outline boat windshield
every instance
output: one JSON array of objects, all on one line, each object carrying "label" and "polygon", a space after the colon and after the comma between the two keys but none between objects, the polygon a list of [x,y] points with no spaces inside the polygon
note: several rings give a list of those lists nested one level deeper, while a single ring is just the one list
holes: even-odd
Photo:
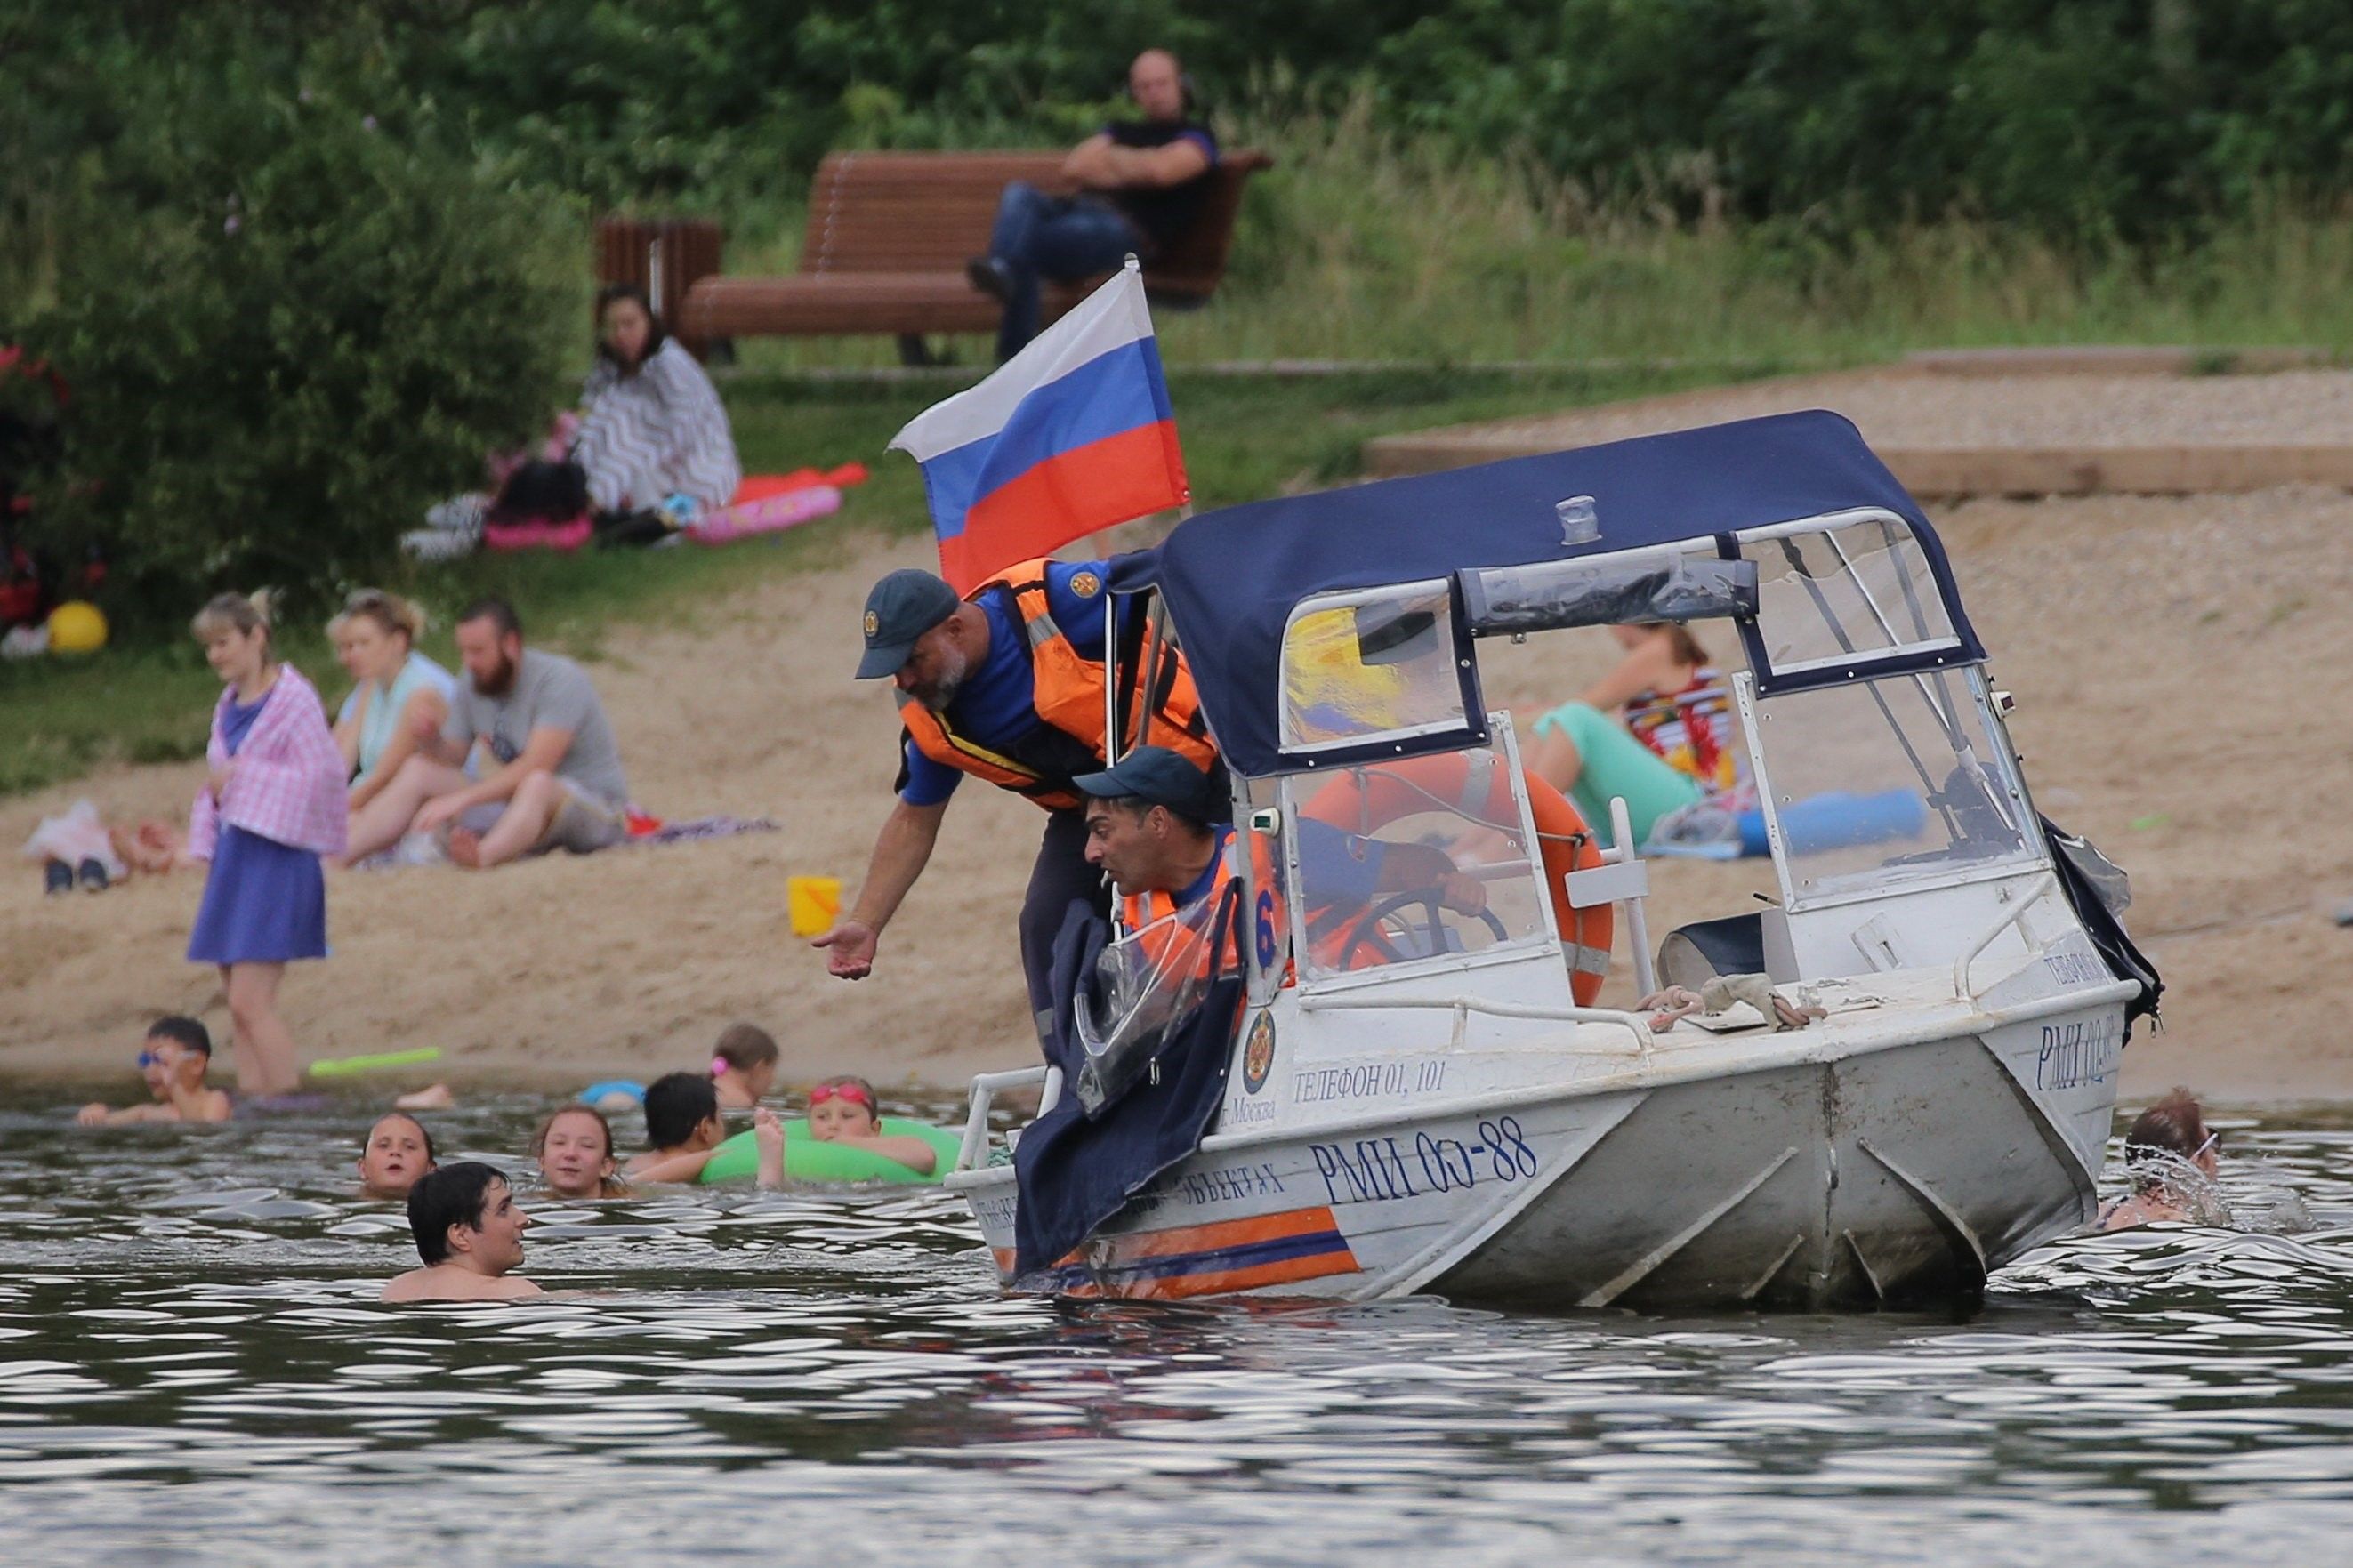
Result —
[{"label": "boat windshield", "polygon": [[2026,801],[2006,745],[1988,716],[1981,680],[1973,670],[1893,676],[1774,696],[1755,704],[1753,731],[1768,789],[1765,805],[1779,835],[1790,908],[1827,901],[1901,882],[1966,879],[2008,870],[2039,854]]},{"label": "boat windshield", "polygon": [[1311,753],[1379,741],[1469,730],[1463,674],[1457,661],[1455,614],[1451,583],[1437,580],[1312,596],[1294,608],[1286,624],[1282,650],[1282,743],[1288,752]]},{"label": "boat windshield", "polygon": [[1359,973],[1446,955],[1466,956],[1534,947],[1551,940],[1541,871],[1527,839],[1516,781],[1501,732],[1489,745],[1285,778],[1282,785],[1292,841],[1286,847],[1293,952],[1303,974],[1313,977]]},{"label": "boat windshield", "polygon": [[1923,656],[1959,647],[1957,637],[1926,555],[1907,522],[1875,511],[1830,528],[1805,531],[1768,531],[1743,540],[1742,553],[1758,568],[1758,629],[1763,640],[1764,663],[1772,677],[1788,677],[1896,657]]}]

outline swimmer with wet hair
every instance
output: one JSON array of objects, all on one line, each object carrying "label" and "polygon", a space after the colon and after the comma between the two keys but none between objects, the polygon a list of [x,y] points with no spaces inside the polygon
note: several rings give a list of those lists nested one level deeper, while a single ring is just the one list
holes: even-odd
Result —
[{"label": "swimmer with wet hair", "polygon": [[836,1142],[878,1155],[925,1174],[935,1170],[938,1153],[928,1142],[914,1136],[883,1134],[880,1125],[879,1101],[872,1085],[863,1079],[853,1075],[840,1075],[820,1082],[811,1089],[808,1119],[813,1137],[819,1142]]},{"label": "swimmer with wet hair", "polygon": [[396,1111],[378,1119],[364,1140],[356,1167],[364,1191],[373,1197],[406,1198],[419,1179],[438,1168],[430,1132],[413,1116]]},{"label": "swimmer with wet hair", "polygon": [[409,1222],[422,1266],[394,1278],[380,1297],[385,1302],[456,1301],[525,1299],[543,1295],[540,1286],[512,1272],[523,1259],[522,1234],[531,1221],[517,1204],[503,1174],[486,1163],[462,1162],[425,1173],[411,1187],[406,1199]]},{"label": "swimmer with wet hair", "polygon": [[2124,1155],[2132,1191],[2104,1212],[2098,1225],[2105,1232],[2160,1222],[2198,1222],[2213,1207],[2211,1197],[2200,1193],[2218,1177],[2220,1134],[2206,1126],[2199,1101],[2186,1088],[2178,1088],[2139,1113],[2127,1132]]},{"label": "swimmer with wet hair", "polygon": [[617,1176],[617,1164],[613,1134],[606,1116],[592,1106],[575,1103],[561,1108],[544,1119],[530,1145],[548,1192],[556,1196],[581,1200],[612,1198],[627,1195],[628,1189]]},{"label": "swimmer with wet hair", "polygon": [[[726,1135],[712,1079],[700,1074],[675,1072],[659,1078],[645,1090],[644,1108],[649,1150],[631,1160],[625,1174],[646,1183],[683,1183],[695,1181]],[[758,1156],[758,1184],[765,1188],[783,1185],[783,1126],[772,1110],[762,1109],[754,1112],[754,1130]]]},{"label": "swimmer with wet hair", "polygon": [[148,1030],[136,1061],[152,1098],[146,1104],[111,1110],[101,1102],[82,1106],[76,1118],[81,1126],[164,1121],[216,1122],[230,1120],[234,1110],[228,1094],[206,1083],[212,1058],[212,1043],[204,1024],[191,1016],[171,1016],[157,1020]]},{"label": "swimmer with wet hair", "polygon": [[750,1109],[755,1107],[772,1088],[781,1053],[772,1037],[755,1026],[739,1022],[723,1032],[714,1048],[710,1072],[721,1109]]}]

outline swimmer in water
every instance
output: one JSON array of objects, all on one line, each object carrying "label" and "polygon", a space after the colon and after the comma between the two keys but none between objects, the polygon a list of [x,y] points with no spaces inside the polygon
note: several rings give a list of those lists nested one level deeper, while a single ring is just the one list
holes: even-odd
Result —
[{"label": "swimmer in water", "polygon": [[599,1110],[584,1104],[571,1104],[555,1110],[542,1124],[531,1144],[545,1186],[555,1196],[578,1200],[611,1198],[627,1195],[628,1188],[617,1179],[614,1140],[608,1121]]},{"label": "swimmer in water", "polygon": [[530,1222],[500,1171],[482,1162],[461,1162],[424,1173],[407,1193],[408,1219],[423,1267],[400,1274],[386,1285],[380,1299],[386,1302],[459,1301],[525,1299],[543,1295],[540,1286],[512,1272],[523,1259],[522,1234]]},{"label": "swimmer in water", "polygon": [[356,1167],[364,1191],[370,1197],[406,1198],[419,1179],[438,1168],[430,1133],[415,1117],[396,1111],[380,1118],[371,1128],[363,1143]]},{"label": "swimmer in water", "polygon": [[[649,1151],[631,1159],[625,1174],[646,1183],[687,1183],[697,1179],[725,1135],[712,1079],[699,1074],[674,1072],[656,1079],[646,1090],[644,1107]],[[783,1184],[783,1126],[772,1110],[762,1109],[754,1112],[754,1130],[758,1156],[758,1184],[765,1188]]]},{"label": "swimmer in water", "polygon": [[2213,1210],[2211,1185],[2219,1173],[2219,1134],[2205,1126],[2200,1103],[2187,1089],[2178,1088],[2140,1113],[2128,1131],[2124,1156],[2133,1190],[2103,1213],[2098,1226],[2105,1232],[2160,1222],[2200,1222]]},{"label": "swimmer in water", "polygon": [[720,1108],[735,1110],[754,1108],[772,1088],[780,1053],[770,1035],[753,1025],[738,1023],[726,1029],[716,1043],[710,1070]]},{"label": "swimmer in water", "polygon": [[114,1110],[97,1102],[82,1107],[76,1119],[80,1125],[108,1125],[134,1122],[174,1121],[218,1122],[231,1119],[231,1099],[226,1091],[208,1086],[206,1080],[212,1058],[212,1043],[203,1024],[191,1016],[173,1016],[157,1020],[149,1029],[136,1062],[152,1096],[150,1103]]},{"label": "swimmer in water", "polygon": [[826,1079],[811,1089],[808,1119],[816,1141],[836,1142],[878,1155],[925,1174],[935,1170],[937,1152],[928,1142],[914,1136],[885,1134],[881,1131],[877,1096],[871,1085],[860,1077],[843,1075]]}]

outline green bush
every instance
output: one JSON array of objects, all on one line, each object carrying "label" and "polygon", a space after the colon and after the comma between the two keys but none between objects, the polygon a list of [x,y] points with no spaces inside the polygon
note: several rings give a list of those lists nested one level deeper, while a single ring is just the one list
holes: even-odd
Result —
[{"label": "green bush", "polygon": [[111,561],[112,607],[136,620],[177,616],[218,587],[281,586],[304,608],[382,567],[433,500],[480,483],[484,454],[529,437],[564,396],[585,344],[584,225],[562,200],[509,190],[482,168],[390,136],[347,94],[212,60],[162,67],[122,86],[129,103],[117,141],[89,152],[57,242],[55,295],[22,332],[72,383],[64,471],[39,486],[32,542],[70,559],[96,542]]}]

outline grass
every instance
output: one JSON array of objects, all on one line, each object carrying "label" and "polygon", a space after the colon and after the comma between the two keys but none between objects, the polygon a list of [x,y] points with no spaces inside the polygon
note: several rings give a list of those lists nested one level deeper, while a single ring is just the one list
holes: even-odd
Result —
[{"label": "grass", "polygon": [[[1252,178],[1226,285],[1212,308],[1162,319],[1162,352],[1172,364],[1290,358],[1587,363],[1600,360],[1673,361],[1697,366],[1837,366],[1888,358],[1912,348],[2097,342],[2238,346],[2295,343],[2353,353],[2353,217],[2310,216],[2281,203],[2200,237],[2152,250],[2068,250],[2034,236],[1960,218],[1915,223],[1893,213],[1884,230],[1860,237],[1826,237],[1799,220],[1761,226],[1718,221],[1679,226],[1641,212],[1599,211],[1526,160],[1468,160],[1437,142],[1379,135],[1363,107],[1328,120],[1249,113],[1224,126],[1229,143],[1269,149],[1278,165]],[[728,270],[747,275],[792,269],[803,214],[781,207],[728,214]],[[747,364],[759,368],[892,363],[892,346],[878,340],[808,340],[747,344]],[[978,363],[988,345],[976,337],[952,345],[965,363]]]},{"label": "grass", "polygon": [[[1247,114],[1227,128],[1229,142],[1270,148],[1280,163],[1252,182],[1227,286],[1211,307],[1159,321],[1198,504],[1209,507],[1348,478],[1368,437],[1436,425],[1555,409],[1767,372],[1867,363],[1918,347],[2102,342],[2211,345],[2199,369],[2227,371],[2230,347],[2299,343],[2353,354],[2353,219],[2268,209],[2203,238],[2152,252],[2068,253],[2033,237],[1969,222],[1891,223],[1883,234],[1831,241],[1795,223],[1763,229],[1720,222],[1677,227],[1640,213],[1601,213],[1523,160],[1472,160],[1377,133],[1363,108],[1326,120]],[[521,605],[534,637],[594,658],[609,626],[649,618],[691,622],[699,604],[744,582],[832,560],[862,531],[922,528],[921,486],[910,462],[881,451],[894,429],[955,384],[816,381],[800,369],[895,363],[888,341],[752,341],[724,390],[748,469],[764,472],[861,458],[875,471],[838,518],[765,542],[622,555],[481,557],[387,583],[422,596],[441,626],[465,599],[497,591]],[[111,760],[148,762],[197,754],[216,688],[192,644],[117,649],[79,663],[0,664],[0,794],[37,788]],[[730,270],[752,274],[793,267],[802,213],[782,206],[728,214]],[[1187,374],[1213,363],[1297,358],[1425,364],[1324,380]],[[290,654],[314,674],[335,676],[315,631],[289,637]],[[976,374],[989,346],[976,337],[951,345]],[[1494,361],[1543,366],[1530,374],[1461,368]],[[427,647],[447,654],[446,630]]]},{"label": "grass", "polygon": [[[417,596],[434,615],[426,651],[455,668],[448,629],[453,611],[481,594],[501,593],[519,605],[533,638],[595,660],[613,626],[647,621],[693,626],[702,605],[750,583],[838,562],[859,537],[918,531],[928,524],[913,463],[882,448],[898,427],[951,388],[938,384],[828,383],[754,372],[728,378],[723,388],[747,470],[773,471],[862,459],[873,471],[837,517],[778,536],[712,550],[475,556],[449,565],[413,569],[385,584]],[[1642,395],[1693,384],[1697,375],[1622,372],[1521,374],[1431,370],[1312,380],[1173,374],[1172,388],[1198,506],[1204,509],[1336,481],[1359,471],[1362,442],[1381,434]],[[111,648],[84,659],[0,663],[0,795],[42,788],[110,763],[157,763],[201,755],[217,685],[192,641]],[[282,634],[284,651],[334,699],[343,680],[317,628],[295,627]]]}]

